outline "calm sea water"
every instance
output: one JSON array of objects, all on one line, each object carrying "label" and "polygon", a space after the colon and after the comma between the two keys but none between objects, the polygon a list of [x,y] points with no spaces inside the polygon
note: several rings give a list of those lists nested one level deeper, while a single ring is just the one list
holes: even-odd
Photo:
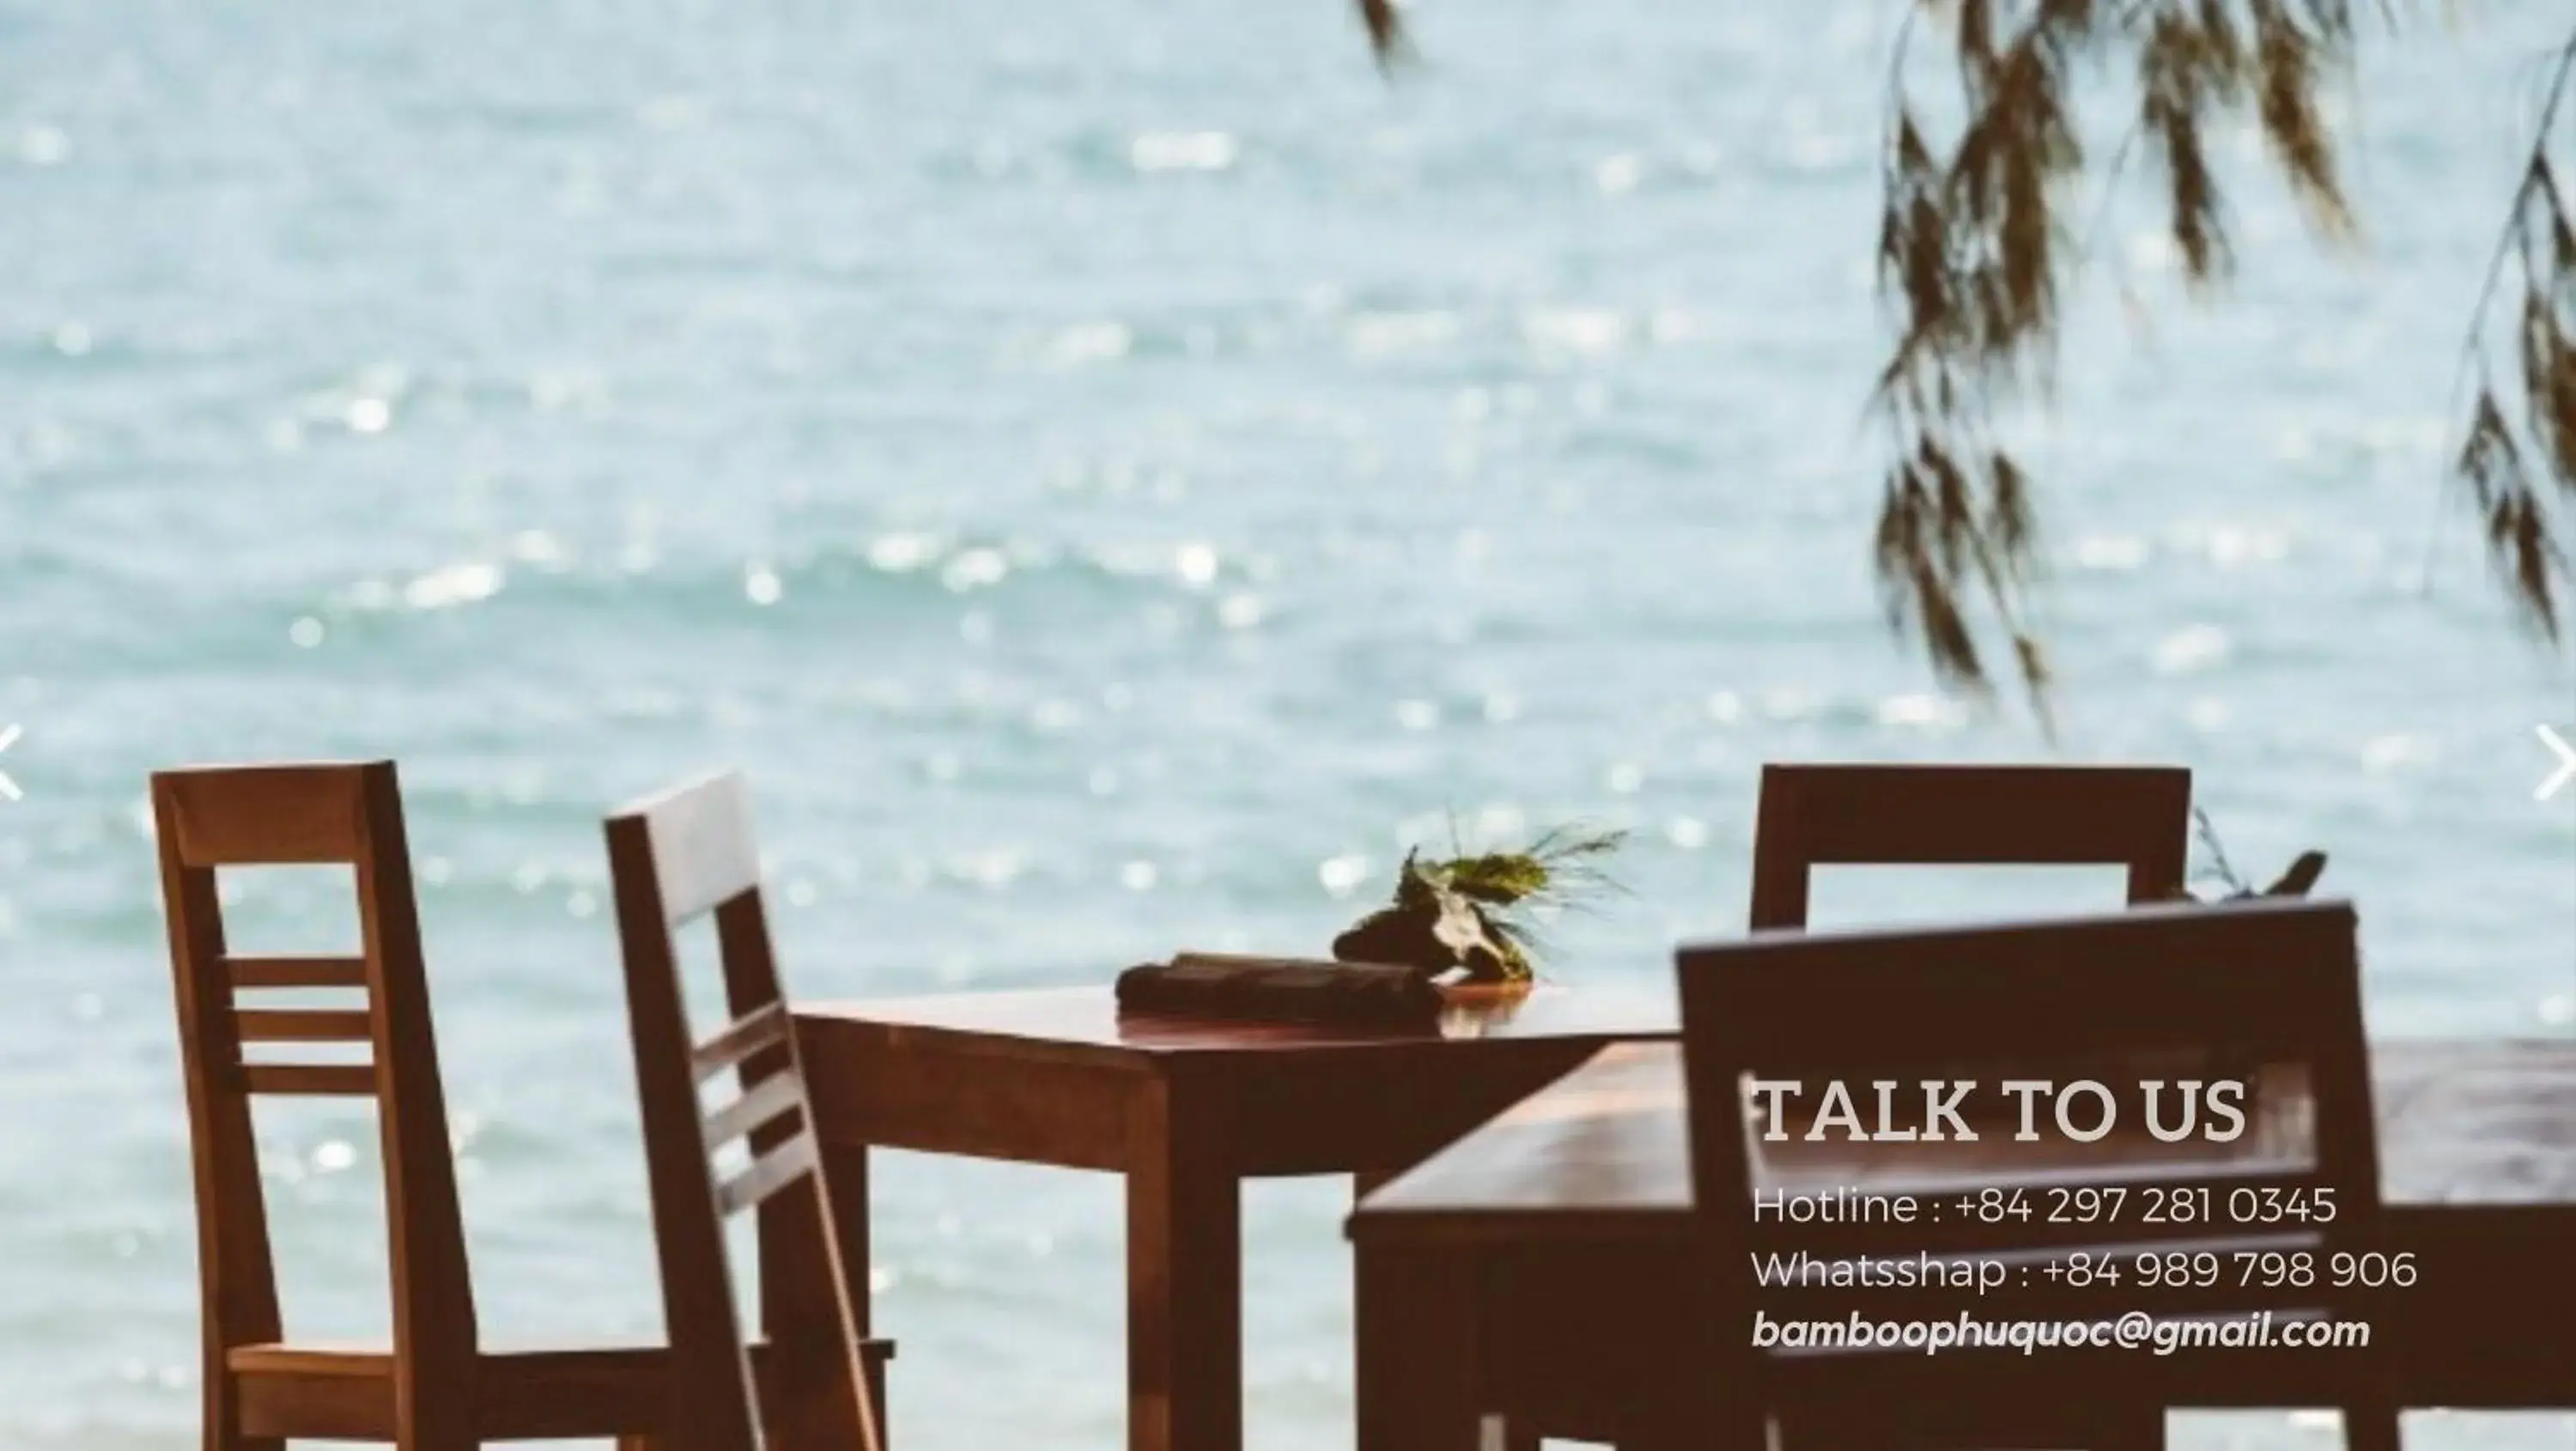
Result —
[{"label": "calm sea water", "polygon": [[[0,723],[21,723],[0,838],[0,1446],[35,1450],[193,1445],[196,1303],[172,1014],[141,790],[149,768],[201,759],[390,754],[403,762],[483,1315],[493,1337],[651,1331],[659,1323],[596,817],[619,798],[714,763],[754,774],[792,985],[816,996],[1084,982],[1183,945],[1312,951],[1365,903],[1409,844],[1593,817],[1634,827],[1626,901],[1559,934],[1562,978],[1649,980],[1676,939],[1741,923],[1751,788],[1765,758],[2028,757],[2051,749],[2023,719],[1945,702],[1879,626],[1864,562],[1877,456],[1857,412],[1875,362],[1873,137],[1894,0],[1440,4],[1422,16],[1433,64],[1389,91],[1336,0],[914,5],[793,0],[456,0],[444,5],[8,0],[0,16]],[[2042,438],[2065,756],[2182,761],[2249,875],[2316,844],[2365,911],[2373,1026],[2384,1033],[2576,1033],[2576,800],[2537,806],[2535,722],[2576,718],[2567,668],[2517,639],[2437,487],[2456,338],[2507,193],[2553,6],[2376,49],[2354,119],[2370,250],[2318,264],[2270,183],[2236,193],[2247,272],[2224,307],[2193,313],[2140,213],[2113,208],[2070,333],[2062,412]],[[897,1425],[911,1447],[1116,1446],[1121,1422],[1117,1189],[1085,1176],[895,1158],[878,1175],[880,1322],[903,1339]],[[1253,1194],[1246,1296],[1254,1446],[1347,1443],[1349,1304],[1337,1182]],[[384,1319],[371,1133],[324,1107],[264,1121],[294,1330],[363,1333]],[[1832,881],[1823,905],[1846,918],[2108,896],[2110,882],[1915,884]],[[330,881],[245,878],[237,905],[255,942],[325,948],[348,922]],[[2451,1422],[2452,1444],[2564,1446],[2565,1424]],[[2206,1434],[2291,1445],[2316,1434],[2266,1419]]]}]

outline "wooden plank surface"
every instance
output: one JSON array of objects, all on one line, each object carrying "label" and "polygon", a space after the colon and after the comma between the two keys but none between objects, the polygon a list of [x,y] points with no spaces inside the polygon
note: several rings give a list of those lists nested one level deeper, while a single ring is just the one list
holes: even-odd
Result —
[{"label": "wooden plank surface", "polygon": [[[1345,1034],[1276,1024],[1199,1022],[1162,1017],[1117,1019],[1106,990],[1007,994],[797,1010],[796,1028],[817,1132],[824,1142],[1110,1170],[1128,1167],[1130,1099],[1168,1082],[1231,1125],[1219,1141],[1231,1170],[1246,1177],[1389,1171],[1415,1162],[1619,1040],[1590,1025],[1626,1022],[1637,1035],[1671,1032],[1670,1003],[1646,1006],[1588,989],[1532,999],[1557,1030],[1447,1036],[1430,1033]],[[1577,1017],[1576,998],[1596,1003]]]},{"label": "wooden plank surface", "polygon": [[[1657,1237],[1684,1232],[1691,1196],[1679,1047],[1661,1042],[1616,1045],[1368,1196],[1350,1222],[1353,1237]],[[2372,1050],[2387,1197],[2394,1202],[2544,1203],[2576,1200],[2576,1039],[2470,1042],[2382,1040]],[[1821,1184],[1857,1184],[1886,1176],[1886,1157],[1869,1164],[1820,1153],[1805,1167]]]},{"label": "wooden plank surface", "polygon": [[1670,984],[1540,986],[1522,997],[1461,1000],[1434,1031],[1402,1031],[1121,1014],[1111,986],[1098,986],[801,1004],[795,1009],[809,1059],[835,1043],[840,1025],[862,1026],[871,1041],[937,1038],[943,1051],[1135,1066],[1166,1055],[1275,1054],[1309,1049],[1366,1049],[1430,1042],[1477,1040],[1616,1040],[1675,1036],[1678,1030],[1677,1008]]}]

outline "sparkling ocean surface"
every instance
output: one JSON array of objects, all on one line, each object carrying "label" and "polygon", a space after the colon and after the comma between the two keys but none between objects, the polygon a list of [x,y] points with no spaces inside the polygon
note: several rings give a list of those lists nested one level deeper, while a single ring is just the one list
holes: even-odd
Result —
[{"label": "sparkling ocean surface", "polygon": [[[2220,307],[2188,306],[2144,205],[2109,207],[2069,326],[2059,413],[2039,436],[2061,733],[1946,700],[1882,627],[1866,566],[1881,447],[1860,412],[1884,344],[1871,291],[1878,126],[1897,0],[1432,4],[1418,16],[1429,64],[1385,87],[1340,0],[1100,0],[936,6],[814,0],[261,0],[0,0],[0,727],[19,723],[0,822],[0,1449],[110,1451],[195,1445],[197,1316],[183,1108],[143,780],[152,767],[212,759],[388,755],[401,760],[486,1336],[653,1334],[659,1319],[598,816],[623,798],[716,763],[753,775],[789,981],[811,997],[1082,983],[1182,947],[1314,952],[1383,889],[1408,843],[1507,839],[1569,816],[1632,826],[1625,900],[1556,934],[1562,980],[1654,981],[1677,938],[1740,928],[1758,764],[1793,757],[2159,759],[2191,764],[2231,856],[2256,875],[2315,845],[2363,912],[2373,1030],[2389,1034],[2576,1034],[2576,793],[2541,806],[2535,723],[2576,719],[2568,665],[2519,639],[2440,483],[2458,338],[2509,193],[2562,6],[2501,5],[2370,48],[2349,120],[2367,250],[2319,261],[2250,136],[2226,141],[2244,271]],[[1122,1444],[1120,1210],[1108,1178],[888,1156],[876,1178],[878,1324],[897,1337],[895,1427],[914,1450]],[[1351,1436],[1345,1183],[1263,1185],[1246,1204],[1249,1444],[1327,1449]],[[372,1131],[348,1107],[291,1105],[262,1119],[292,1333],[369,1333],[386,1314]],[[1841,875],[1819,905],[1845,920],[2113,898],[2116,883]],[[323,949],[349,930],[331,881],[285,872],[240,881],[241,941]],[[2443,1418],[2418,1444],[2564,1449],[2569,1423]],[[2195,1445],[2328,1446],[2312,1424],[2187,1420]]]}]

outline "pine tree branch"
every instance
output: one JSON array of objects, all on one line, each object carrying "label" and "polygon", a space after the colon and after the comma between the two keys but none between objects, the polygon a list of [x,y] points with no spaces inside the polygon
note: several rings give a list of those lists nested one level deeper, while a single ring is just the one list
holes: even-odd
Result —
[{"label": "pine tree branch", "polygon": [[2546,166],[2549,135],[2576,71],[2576,32],[2572,32],[2559,52],[2542,111],[2533,131],[2533,139],[2518,174],[2526,180],[2516,188],[2515,198],[2500,228],[2470,316],[2453,385],[2451,411],[2458,411],[2462,386],[2472,369],[2483,370],[2484,339],[2492,306],[2518,241],[2527,232],[2526,199],[2529,177]]}]

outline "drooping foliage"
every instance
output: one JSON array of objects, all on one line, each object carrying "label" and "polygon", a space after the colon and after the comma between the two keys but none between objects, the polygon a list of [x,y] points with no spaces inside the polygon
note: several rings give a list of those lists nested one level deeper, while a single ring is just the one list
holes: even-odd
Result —
[{"label": "drooping foliage", "polygon": [[[2040,553],[2034,480],[1997,428],[2003,407],[2048,395],[2061,310],[2088,241],[2068,224],[2081,188],[2103,196],[2125,183],[2151,187],[2190,289],[2206,297],[2230,276],[2236,256],[2216,142],[2238,123],[2254,125],[2321,242],[2337,246],[2359,235],[2321,97],[2348,75],[2363,30],[2398,32],[2411,6],[2350,0],[1888,0],[1904,7],[1888,82],[1877,270],[1892,337],[1870,401],[1887,434],[1889,459],[1871,548],[1889,624],[1916,643],[1945,683],[1983,693],[2003,651],[2035,702],[2043,700],[2049,667],[2031,611]],[[2576,230],[2558,163],[2576,34],[2555,57],[2542,112],[2463,346],[2462,445],[2449,470],[2522,617],[2553,645],[2560,641],[2576,546]],[[2131,112],[2115,148],[2088,149],[2075,115],[2083,86],[2125,72]],[[1914,92],[1913,48],[1929,35],[1946,47],[1944,128]],[[1406,37],[1392,0],[1362,0],[1362,13],[1382,64],[1403,55]]]},{"label": "drooping foliage", "polygon": [[[2498,569],[2509,583],[2524,619],[2552,644],[2562,640],[2576,534],[2576,335],[2576,234],[2560,164],[2554,157],[2576,55],[2576,36],[2557,55],[2540,119],[2463,344],[2462,374],[2471,382],[2463,442],[2453,464]],[[2510,330],[2514,344],[2500,347],[2491,334]]]}]

